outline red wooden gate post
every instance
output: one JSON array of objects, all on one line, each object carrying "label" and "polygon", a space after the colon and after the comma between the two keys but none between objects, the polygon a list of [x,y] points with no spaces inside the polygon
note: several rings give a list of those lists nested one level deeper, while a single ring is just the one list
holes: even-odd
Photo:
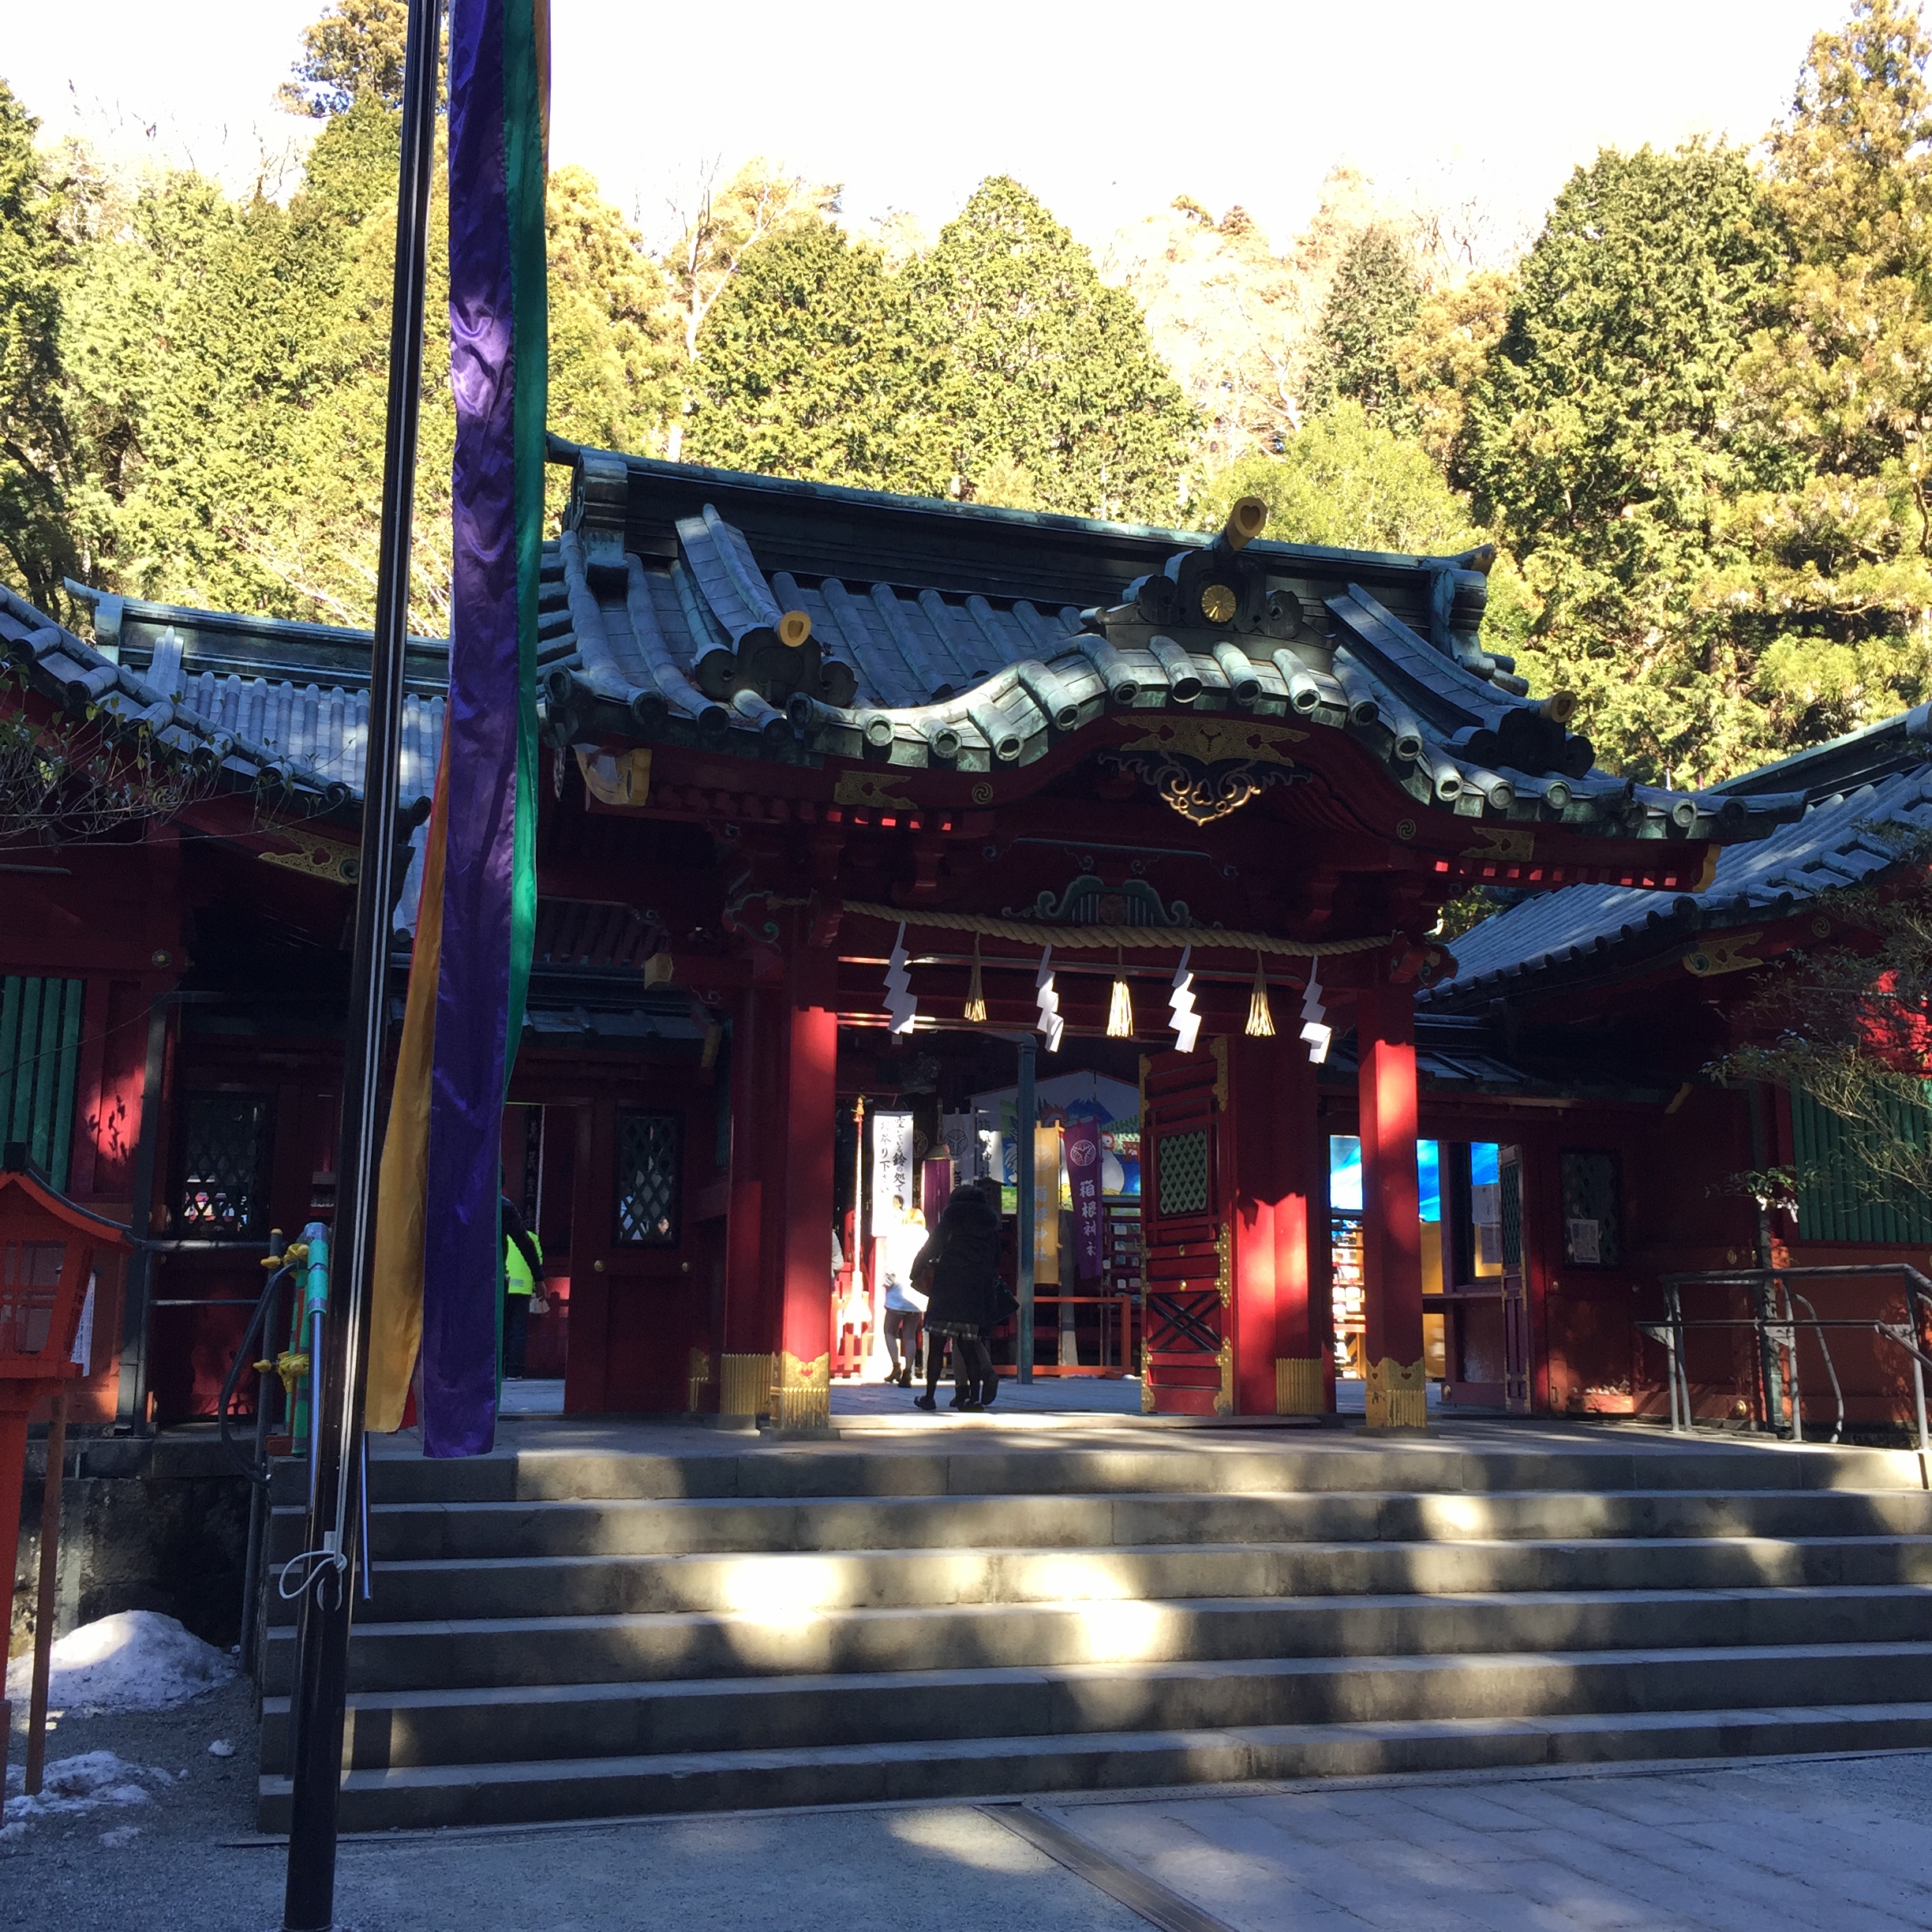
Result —
[{"label": "red wooden gate post", "polygon": [[1331,1305],[1331,1252],[1327,1215],[1327,1140],[1318,1114],[1316,1074],[1303,1042],[1286,1039],[1274,1099],[1279,1144],[1279,1178],[1274,1219],[1275,1273],[1275,1328],[1273,1413],[1285,1414],[1321,1414],[1333,1410],[1335,1368]]},{"label": "red wooden gate post", "polygon": [[1282,1088],[1290,1060],[1283,1049],[1297,1043],[1235,1035],[1226,1040],[1229,1091],[1223,1122],[1221,1158],[1230,1244],[1230,1305],[1223,1320],[1233,1343],[1233,1410],[1242,1414],[1275,1413],[1280,1284],[1278,1274],[1277,1223],[1286,1211],[1286,1122],[1281,1117]]},{"label": "red wooden gate post", "polygon": [[835,1076],[837,1035],[837,1014],[822,1006],[791,1008],[785,1100],[783,1118],[771,1125],[781,1139],[784,1185],[782,1317],[771,1411],[774,1422],[784,1431],[819,1430],[829,1428],[830,1383],[831,1250],[833,1215]]},{"label": "red wooden gate post", "polygon": [[782,1237],[784,1104],[788,1038],[783,994],[776,989],[752,987],[742,994],[734,1019],[729,1066],[731,1136],[723,1332],[721,1340],[720,1413],[736,1416],[769,1414],[779,1336]]},{"label": "red wooden gate post", "polygon": [[1427,1414],[1422,1319],[1418,1178],[1416,1157],[1417,1086],[1413,997],[1410,987],[1381,982],[1357,993],[1356,1003],[1360,1128],[1362,1159],[1365,1309],[1363,1356],[1368,1427],[1425,1427]]}]

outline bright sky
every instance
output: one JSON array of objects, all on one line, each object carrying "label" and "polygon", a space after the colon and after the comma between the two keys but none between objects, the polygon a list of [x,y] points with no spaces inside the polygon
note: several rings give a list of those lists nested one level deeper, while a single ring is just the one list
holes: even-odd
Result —
[{"label": "bright sky", "polygon": [[[1390,192],[1451,206],[1477,197],[1492,209],[1499,240],[1536,221],[1569,170],[1604,145],[1672,144],[1695,132],[1755,140],[1786,103],[1811,33],[1848,13],[1848,0],[1265,0],[1252,9],[1155,7],[1144,1],[982,0],[970,9],[844,0],[737,0],[731,7],[554,0],[553,161],[582,163],[655,239],[706,163],[766,152],[811,176],[845,183],[847,216],[858,223],[900,208],[936,228],[987,173],[1013,174],[1091,244],[1185,191],[1217,212],[1238,200],[1282,243],[1312,210],[1324,172],[1346,157]],[[54,135],[77,125],[245,180],[261,146],[281,147],[290,129],[271,99],[320,0],[73,0],[71,7],[10,0],[0,72]]]}]

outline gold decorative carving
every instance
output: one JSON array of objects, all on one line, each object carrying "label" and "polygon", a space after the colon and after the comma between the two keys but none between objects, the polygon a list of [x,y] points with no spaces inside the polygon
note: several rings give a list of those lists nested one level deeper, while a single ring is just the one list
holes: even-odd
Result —
[{"label": "gold decorative carving", "polygon": [[1144,1339],[1141,1356],[1141,1410],[1144,1414],[1155,1413],[1155,1398],[1151,1371],[1151,1350]]},{"label": "gold decorative carving", "polygon": [[1234,1411],[1234,1346],[1231,1338],[1224,1336],[1217,1356],[1220,1380],[1215,1399],[1215,1413],[1219,1416],[1231,1415]]},{"label": "gold decorative carving", "polygon": [[757,1417],[773,1413],[773,1357],[769,1354],[726,1354],[721,1355],[721,1414]]},{"label": "gold decorative carving", "polygon": [[1463,849],[1461,857],[1481,860],[1521,862],[1533,858],[1535,837],[1533,830],[1496,827],[1475,827],[1472,835],[1481,842]]},{"label": "gold decorative carving", "polygon": [[710,1352],[702,1347],[694,1347],[689,1351],[687,1412],[696,1414],[702,1409],[702,1393],[713,1382]]},{"label": "gold decorative carving", "polygon": [[1290,728],[1251,721],[1209,716],[1165,717],[1105,754],[1106,760],[1135,773],[1154,787],[1160,797],[1191,824],[1210,824],[1237,811],[1271,785],[1295,775],[1295,761],[1279,747],[1301,740],[1307,734]]},{"label": "gold decorative carving", "polygon": [[1279,1415],[1314,1415],[1325,1413],[1325,1394],[1323,1361],[1318,1357],[1279,1357],[1275,1359],[1275,1413]]},{"label": "gold decorative carving", "polygon": [[970,793],[971,802],[975,806],[983,806],[991,802],[994,794],[994,788],[990,781],[982,781],[974,784]]},{"label": "gold decorative carving", "polygon": [[1216,1072],[1212,1089],[1217,1107],[1224,1113],[1229,1106],[1228,1047],[1226,1035],[1217,1035],[1210,1040],[1210,1051],[1215,1062]]},{"label": "gold decorative carving", "polygon": [[808,1361],[784,1350],[777,1357],[777,1379],[772,1394],[771,1417],[777,1428],[785,1432],[807,1432],[826,1430],[829,1426],[830,1356],[827,1352]]},{"label": "gold decorative carving", "polygon": [[1291,766],[1296,762],[1279,747],[1303,742],[1309,736],[1305,731],[1277,724],[1222,715],[1163,716],[1135,736],[1122,741],[1121,750],[1181,753],[1208,764],[1225,761],[1260,762]]},{"label": "gold decorative carving", "polygon": [[648,801],[652,772],[652,752],[650,747],[636,747],[621,752],[589,752],[578,749],[575,756],[587,791],[602,804],[615,807],[641,807]]},{"label": "gold decorative carving", "polygon": [[1766,962],[1752,949],[1763,938],[1762,928],[1705,940],[1687,953],[1682,960],[1686,971],[1700,978],[1720,975],[1762,966]]},{"label": "gold decorative carving", "polygon": [[298,841],[297,849],[290,852],[264,852],[257,855],[264,862],[337,883],[354,885],[360,879],[360,845],[316,832],[288,830],[282,834]]},{"label": "gold decorative carving", "polygon": [[1404,1365],[1386,1357],[1367,1364],[1365,1376],[1365,1407],[1367,1426],[1372,1428],[1426,1428],[1427,1421],[1425,1359]]},{"label": "gold decorative carving", "polygon": [[1225,1222],[1216,1234],[1215,1243],[1217,1258],[1217,1284],[1221,1306],[1225,1310],[1231,1308],[1232,1286],[1231,1229]]},{"label": "gold decorative carving", "polygon": [[898,781],[861,771],[848,771],[840,773],[834,788],[834,803],[840,805],[885,807],[909,811],[916,809],[916,803],[908,794],[891,788]]}]

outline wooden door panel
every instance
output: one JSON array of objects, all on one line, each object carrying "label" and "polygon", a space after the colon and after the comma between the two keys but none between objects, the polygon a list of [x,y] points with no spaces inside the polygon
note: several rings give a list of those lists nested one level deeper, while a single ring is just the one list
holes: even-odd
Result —
[{"label": "wooden door panel", "polygon": [[1143,1407],[1150,1413],[1224,1414],[1231,1410],[1233,1380],[1227,1219],[1222,1194],[1223,1132],[1220,1058],[1211,1051],[1153,1055],[1143,1062],[1143,1273],[1145,1300],[1143,1355]]}]

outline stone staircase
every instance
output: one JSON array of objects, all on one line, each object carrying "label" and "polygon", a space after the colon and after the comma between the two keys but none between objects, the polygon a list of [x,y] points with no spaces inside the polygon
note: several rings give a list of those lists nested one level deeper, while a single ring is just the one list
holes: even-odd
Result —
[{"label": "stone staircase", "polygon": [[[1249,1432],[1018,1446],[990,1431],[803,1447],[762,1443],[681,1455],[528,1447],[462,1463],[381,1456],[372,1466],[375,1589],[354,1634],[342,1829],[350,1830],[1582,1761],[1932,1746],[1932,1506],[1915,1457],[1893,1452],[1623,1441],[1606,1429],[1581,1447],[1518,1452],[1493,1428],[1481,1447]],[[292,1627],[272,1589],[264,1675],[260,1825],[283,1831]],[[298,1471],[280,1471],[272,1533],[278,1559],[300,1547]]]}]

